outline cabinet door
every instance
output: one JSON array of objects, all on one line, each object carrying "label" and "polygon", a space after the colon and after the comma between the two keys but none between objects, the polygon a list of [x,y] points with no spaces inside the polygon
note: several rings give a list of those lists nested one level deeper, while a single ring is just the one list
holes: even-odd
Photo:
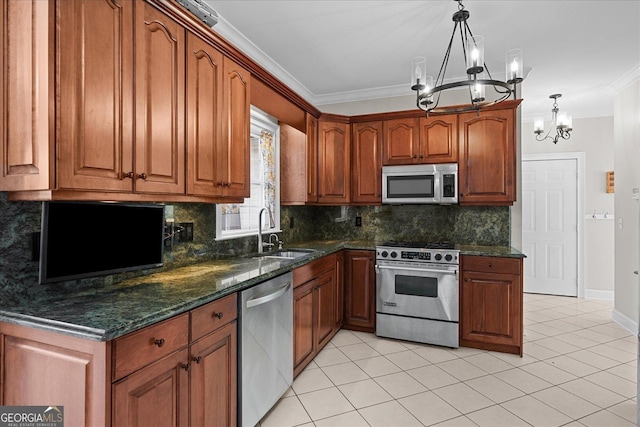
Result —
[{"label": "cabinet door", "polygon": [[222,181],[224,188],[224,195],[231,197],[250,197],[250,73],[226,56],[223,60],[224,71],[223,110],[223,132],[222,141],[223,145],[220,168],[225,174]]},{"label": "cabinet door", "polygon": [[81,189],[128,192],[132,192],[133,89],[133,2],[93,1],[56,2],[58,14],[57,40],[59,83],[59,127],[57,137],[57,189]]},{"label": "cabinet door", "polygon": [[185,165],[184,104],[185,82],[185,31],[183,27],[146,2],[136,2],[135,7],[135,89],[136,111],[134,191],[144,193],[162,193],[185,194]]},{"label": "cabinet door", "polygon": [[316,285],[315,279],[295,288],[293,293],[294,341],[294,375],[297,375],[315,355],[316,345],[315,346],[314,325],[314,289]]},{"label": "cabinet door", "polygon": [[418,118],[410,118],[406,119],[385,120],[383,123],[383,150],[382,165],[400,165],[418,163],[419,147],[419,133],[420,127]]},{"label": "cabinet door", "polygon": [[457,120],[457,115],[444,115],[442,116],[426,117],[420,118],[420,150],[419,155],[420,163],[454,163],[458,161],[458,143]]},{"label": "cabinet door", "polygon": [[316,308],[317,318],[316,323],[317,327],[316,336],[316,348],[320,350],[331,338],[335,329],[335,270],[332,269],[320,275],[317,280],[317,284],[315,288],[317,309]]},{"label": "cabinet door", "polygon": [[2,398],[1,404],[9,406],[24,405],[43,405],[48,404],[64,406],[65,425],[76,426],[105,425],[107,407],[105,403],[105,393],[108,386],[105,374],[107,367],[105,343],[70,337],[55,333],[12,325],[2,324],[0,328],[13,335],[0,335],[2,352],[2,378],[0,394]]},{"label": "cabinet door", "polygon": [[222,183],[224,175],[222,168],[223,162],[220,155],[222,132],[222,121],[223,55],[211,45],[191,33],[187,33],[187,160],[187,194],[192,195],[213,197],[222,195]]},{"label": "cabinet door", "polygon": [[50,122],[49,117],[50,97],[53,101],[53,61],[49,56],[49,41],[53,39],[53,25],[49,20],[54,2],[32,0],[30,1],[1,1],[0,6],[0,41],[2,48],[0,55],[0,64],[2,68],[0,79],[3,95],[0,100],[0,191],[50,189]]},{"label": "cabinet door", "polygon": [[339,205],[348,204],[350,200],[350,172],[351,168],[350,153],[350,135],[348,123],[327,122],[320,120],[318,136],[318,204]]},{"label": "cabinet door", "polygon": [[375,332],[375,273],[374,269],[375,259],[375,253],[372,251],[351,250],[346,252],[346,259],[347,277],[345,285],[346,291],[345,324],[349,329],[353,329],[371,332]]},{"label": "cabinet door", "polygon": [[356,123],[352,125],[352,152],[353,156],[352,163],[352,203],[357,204],[380,204],[382,192],[381,190],[382,182],[381,172],[382,164],[381,156],[382,146],[382,121],[366,123]]},{"label": "cabinet door", "polygon": [[515,120],[515,108],[501,110],[493,110],[463,114],[459,116],[459,138],[460,142],[459,165],[459,204],[464,205],[511,205],[515,201],[516,185]]},{"label": "cabinet door", "polygon": [[191,345],[191,425],[195,426],[230,427],[236,426],[237,398],[237,324],[235,320]]},{"label": "cabinet door", "polygon": [[189,394],[188,349],[186,348],[165,358],[134,373],[113,385],[112,408],[112,420],[114,426],[144,427],[149,426],[170,427],[187,426],[189,421]]},{"label": "cabinet door", "polygon": [[464,271],[462,277],[461,316],[461,325],[460,344],[474,346],[482,344],[481,348],[505,351],[505,347],[510,352],[521,354],[522,338],[522,301],[521,276],[512,274],[500,274],[470,271]]},{"label": "cabinet door", "polygon": [[280,123],[280,201],[281,205],[304,205],[307,200],[306,154],[306,137],[304,133],[293,127],[284,123]]},{"label": "cabinet door", "polygon": [[306,118],[306,164],[307,166],[306,175],[307,195],[306,202],[310,204],[314,204],[318,202],[318,120],[314,117],[307,113]]}]

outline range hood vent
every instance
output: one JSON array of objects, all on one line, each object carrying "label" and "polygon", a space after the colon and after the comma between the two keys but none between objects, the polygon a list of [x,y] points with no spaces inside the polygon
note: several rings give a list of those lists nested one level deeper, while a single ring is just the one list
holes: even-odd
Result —
[{"label": "range hood vent", "polygon": [[203,0],[178,0],[176,1],[192,13],[198,18],[206,24],[212,27],[218,23],[218,15],[216,11]]}]

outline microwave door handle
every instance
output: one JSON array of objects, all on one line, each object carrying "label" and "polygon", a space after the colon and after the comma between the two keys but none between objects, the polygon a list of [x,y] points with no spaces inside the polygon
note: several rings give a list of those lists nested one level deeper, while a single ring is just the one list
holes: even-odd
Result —
[{"label": "microwave door handle", "polygon": [[375,267],[377,272],[382,269],[395,270],[409,271],[422,272],[441,273],[446,274],[452,274],[457,275],[458,271],[456,270],[440,270],[434,269],[418,268],[404,267],[384,266],[376,265]]}]

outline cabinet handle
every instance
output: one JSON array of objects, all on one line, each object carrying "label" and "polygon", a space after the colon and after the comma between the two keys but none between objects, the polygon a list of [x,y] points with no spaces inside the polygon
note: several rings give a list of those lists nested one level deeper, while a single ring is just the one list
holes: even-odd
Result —
[{"label": "cabinet handle", "polygon": [[191,359],[197,364],[199,364],[201,362],[202,358],[201,356],[197,356],[196,358],[195,356]]},{"label": "cabinet handle", "polygon": [[222,319],[223,316],[223,312],[217,312],[219,313],[213,312],[212,315],[212,317],[215,317],[219,319]]},{"label": "cabinet handle", "polygon": [[155,339],[153,343],[158,347],[163,347],[165,343],[165,340],[161,338],[162,339]]},{"label": "cabinet handle", "polygon": [[122,179],[123,179],[127,178],[132,179],[134,175],[133,172],[129,171],[131,172],[124,173],[121,178]]},{"label": "cabinet handle", "polygon": [[187,364],[182,364],[180,367],[186,371],[189,371],[191,366],[188,362]]},{"label": "cabinet handle", "polygon": [[146,173],[142,173],[138,175],[137,178],[144,180],[148,179],[147,178],[147,174]]},{"label": "cabinet handle", "polygon": [[231,187],[232,183],[229,182],[225,184],[227,187]]}]

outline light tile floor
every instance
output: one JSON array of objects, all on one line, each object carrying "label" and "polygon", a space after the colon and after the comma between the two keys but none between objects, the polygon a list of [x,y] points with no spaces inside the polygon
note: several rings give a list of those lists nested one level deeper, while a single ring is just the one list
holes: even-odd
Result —
[{"label": "light tile floor", "polygon": [[314,426],[421,426],[462,427],[466,426],[509,427],[523,426],[620,427],[636,425],[636,372],[637,338],[611,320],[611,302],[531,294],[524,294],[524,357],[467,348],[450,349],[395,340],[381,339],[372,334],[341,330],[296,379],[292,387],[260,423],[261,427]]}]

